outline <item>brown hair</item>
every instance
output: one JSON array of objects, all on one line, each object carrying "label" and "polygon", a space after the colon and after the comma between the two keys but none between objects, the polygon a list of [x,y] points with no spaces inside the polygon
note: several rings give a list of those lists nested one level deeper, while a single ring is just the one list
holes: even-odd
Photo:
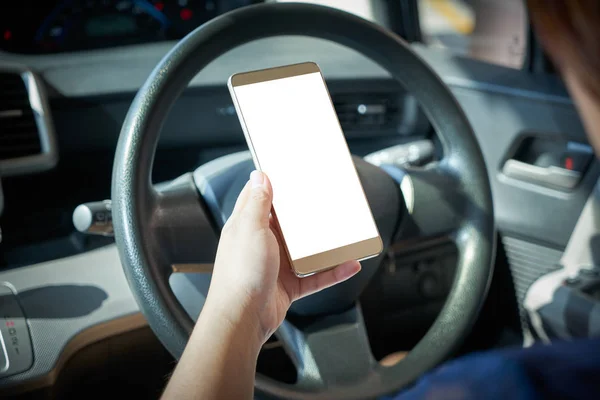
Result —
[{"label": "brown hair", "polygon": [[564,74],[567,70],[575,76],[581,84],[596,100],[600,101],[600,0],[527,0],[531,19],[538,35],[545,49],[559,70]]}]

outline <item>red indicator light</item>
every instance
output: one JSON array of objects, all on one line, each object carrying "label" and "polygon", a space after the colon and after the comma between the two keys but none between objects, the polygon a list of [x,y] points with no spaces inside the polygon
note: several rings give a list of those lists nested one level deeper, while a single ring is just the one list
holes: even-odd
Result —
[{"label": "red indicator light", "polygon": [[12,37],[12,32],[9,30],[5,30],[3,34],[3,37],[5,41],[7,41],[11,39]]},{"label": "red indicator light", "polygon": [[164,3],[160,2],[156,3],[155,2],[154,7],[159,11],[163,11],[164,7]]},{"label": "red indicator light", "polygon": [[572,158],[571,157],[567,157],[565,160],[565,168],[568,170],[573,170],[574,166],[574,163]]},{"label": "red indicator light", "polygon": [[6,326],[9,327],[14,327],[14,321],[6,321]]},{"label": "red indicator light", "polygon": [[186,8],[185,8],[180,11],[180,16],[182,20],[186,21],[191,19],[193,15],[193,13],[190,9]]}]

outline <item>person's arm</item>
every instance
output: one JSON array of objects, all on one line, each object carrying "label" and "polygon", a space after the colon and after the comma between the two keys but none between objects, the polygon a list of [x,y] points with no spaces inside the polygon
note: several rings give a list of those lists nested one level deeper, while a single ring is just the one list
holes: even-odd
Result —
[{"label": "person's arm", "polygon": [[245,316],[243,310],[237,319],[226,318],[227,310],[220,309],[219,305],[211,303],[209,298],[203,309],[183,355],[171,380],[164,394],[164,398],[183,399],[214,399],[218,398],[237,399],[252,398],[256,362],[263,339],[256,320],[248,312]]},{"label": "person's arm", "polygon": [[265,174],[254,171],[249,182],[240,194],[232,214],[222,232],[207,300],[181,359],[164,393],[162,398],[193,399],[252,398],[257,357],[261,347],[282,322],[289,307],[293,301],[347,279],[360,271],[360,264],[355,261],[345,263],[331,270],[301,279],[294,275],[279,243],[277,233],[272,228],[271,216],[272,188]]}]

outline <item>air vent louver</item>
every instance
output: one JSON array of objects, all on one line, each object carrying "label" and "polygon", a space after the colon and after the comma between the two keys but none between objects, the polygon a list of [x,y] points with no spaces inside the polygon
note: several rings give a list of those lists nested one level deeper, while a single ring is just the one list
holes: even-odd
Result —
[{"label": "air vent louver", "polygon": [[0,72],[0,161],[10,160],[40,154],[42,150],[39,132],[30,103],[27,88],[21,74],[17,73],[12,73]]},{"label": "air vent louver", "polygon": [[369,130],[378,130],[393,129],[397,126],[400,109],[399,105],[398,94],[394,93],[378,93],[360,94],[355,93],[351,94],[337,94],[332,96],[337,115],[343,130],[346,131]]}]

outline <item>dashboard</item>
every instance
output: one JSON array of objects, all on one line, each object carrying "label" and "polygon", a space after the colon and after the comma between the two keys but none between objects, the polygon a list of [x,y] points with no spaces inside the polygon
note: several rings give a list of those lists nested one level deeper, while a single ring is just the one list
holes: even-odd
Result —
[{"label": "dashboard", "polygon": [[0,13],[0,50],[17,53],[30,54],[44,54],[76,51],[180,39],[197,27],[215,17],[233,9],[259,2],[255,0],[57,0],[40,2],[36,0],[25,0],[12,4]]}]

